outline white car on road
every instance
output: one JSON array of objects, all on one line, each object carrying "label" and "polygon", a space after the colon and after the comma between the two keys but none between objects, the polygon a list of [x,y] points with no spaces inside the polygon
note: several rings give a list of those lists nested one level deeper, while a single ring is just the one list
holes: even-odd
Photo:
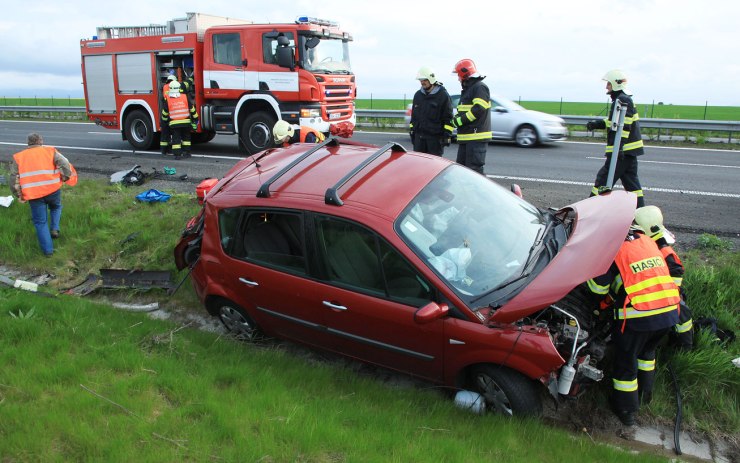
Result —
[{"label": "white car on road", "polygon": [[[563,119],[559,117],[538,111],[528,110],[516,103],[502,96],[495,94],[491,94],[491,124],[494,140],[505,140],[514,141],[517,146],[524,147],[533,147],[540,143],[547,143],[566,140],[568,134],[568,130]],[[459,102],[460,95],[451,95],[454,112]],[[406,113],[406,123],[410,123],[411,105],[408,105]]]}]

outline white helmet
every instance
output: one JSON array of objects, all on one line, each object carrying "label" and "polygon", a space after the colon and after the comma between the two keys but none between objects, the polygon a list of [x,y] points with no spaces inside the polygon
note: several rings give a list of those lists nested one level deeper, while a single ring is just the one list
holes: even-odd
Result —
[{"label": "white helmet", "polygon": [[663,215],[659,208],[655,206],[647,206],[636,209],[635,214],[634,221],[637,226],[649,236],[655,239],[663,237],[664,226],[663,225]]},{"label": "white helmet", "polygon": [[622,91],[630,96],[632,94],[627,90],[626,86],[628,79],[624,72],[618,69],[614,69],[607,72],[602,78],[602,80],[611,83],[612,89],[613,92]]},{"label": "white helmet", "polygon": [[416,79],[421,81],[422,80],[428,80],[432,84],[436,84],[437,80],[434,72],[431,68],[427,66],[422,66],[417,73]]},{"label": "white helmet", "polygon": [[177,97],[181,94],[180,89],[181,86],[179,82],[175,80],[169,83],[169,93],[170,97]]},{"label": "white helmet", "polygon": [[167,81],[169,82],[178,80],[177,79],[177,77],[175,75],[171,74],[167,77]]},{"label": "white helmet", "polygon": [[273,129],[273,136],[275,143],[280,143],[287,137],[293,137],[295,130],[291,124],[284,120],[279,120],[275,125]]}]

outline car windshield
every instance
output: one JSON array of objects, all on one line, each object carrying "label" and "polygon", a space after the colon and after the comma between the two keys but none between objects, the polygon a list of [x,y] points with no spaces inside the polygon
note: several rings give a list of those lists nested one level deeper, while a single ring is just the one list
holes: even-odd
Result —
[{"label": "car windshield", "polygon": [[[348,42],[340,39],[312,37],[308,39],[304,39],[303,68],[312,72],[330,74],[334,73],[343,74],[351,74]],[[312,41],[319,41],[313,46]]]},{"label": "car windshield", "polygon": [[415,253],[424,259],[447,284],[466,300],[473,302],[516,280],[523,280],[530,274],[525,272],[531,261],[529,257],[536,249],[550,219],[548,215],[487,178],[462,166],[452,165],[430,182],[411,202],[397,220],[395,225],[398,232]]}]

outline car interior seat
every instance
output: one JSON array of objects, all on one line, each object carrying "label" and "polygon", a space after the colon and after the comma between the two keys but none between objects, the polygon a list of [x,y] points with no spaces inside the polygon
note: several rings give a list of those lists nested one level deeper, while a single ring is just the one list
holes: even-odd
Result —
[{"label": "car interior seat", "polygon": [[266,254],[291,255],[290,245],[280,228],[272,222],[261,222],[256,225],[247,231],[244,237],[244,247],[247,257],[259,259],[264,258]]},{"label": "car interior seat", "polygon": [[377,256],[359,234],[351,230],[340,231],[336,230],[325,230],[326,250],[329,268],[332,279],[359,287],[382,290],[381,278],[382,276]]}]

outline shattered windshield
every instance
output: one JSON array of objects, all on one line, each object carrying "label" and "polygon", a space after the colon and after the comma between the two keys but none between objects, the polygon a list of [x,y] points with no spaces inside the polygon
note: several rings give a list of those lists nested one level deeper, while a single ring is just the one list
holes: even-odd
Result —
[{"label": "shattered windshield", "polygon": [[474,301],[499,287],[503,283],[522,276],[535,243],[544,229],[547,218],[540,210],[483,176],[460,166],[452,165],[426,186],[407,207],[397,220],[396,228],[411,248],[429,264],[448,284],[469,301]]},{"label": "shattered windshield", "polygon": [[344,74],[351,74],[348,42],[339,39],[311,37],[301,40],[304,44],[303,53],[303,68],[311,72],[331,74],[333,73]]}]

